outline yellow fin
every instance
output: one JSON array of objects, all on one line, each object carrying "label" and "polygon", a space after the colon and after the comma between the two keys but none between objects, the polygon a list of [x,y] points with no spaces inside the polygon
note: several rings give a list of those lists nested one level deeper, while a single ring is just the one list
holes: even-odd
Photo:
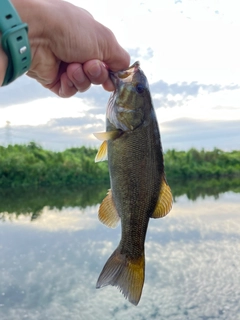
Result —
[{"label": "yellow fin", "polygon": [[112,131],[104,132],[94,133],[94,135],[97,139],[102,140],[113,140],[117,138],[121,135],[121,131],[119,130],[114,130],[116,131]]},{"label": "yellow fin", "polygon": [[152,218],[161,218],[167,215],[170,211],[172,207],[172,204],[173,200],[171,190],[169,186],[164,179],[162,183],[162,184],[159,196]]},{"label": "yellow fin", "polygon": [[117,211],[113,201],[112,194],[111,190],[110,189],[107,195],[103,200],[99,208],[99,211],[98,216],[100,221],[107,226],[111,228],[115,228],[117,225],[120,219],[120,218]]},{"label": "yellow fin", "polygon": [[113,253],[108,260],[105,265],[97,281],[96,288],[100,288],[109,285],[116,286],[124,296],[127,299],[133,304],[136,305],[138,304],[141,297],[145,274],[145,261],[144,252],[139,258],[135,259],[127,258],[125,254],[121,253],[119,246]]},{"label": "yellow fin", "polygon": [[95,158],[95,162],[98,162],[108,160],[107,153],[107,141],[103,141],[103,142],[99,148],[98,152],[97,153]]}]

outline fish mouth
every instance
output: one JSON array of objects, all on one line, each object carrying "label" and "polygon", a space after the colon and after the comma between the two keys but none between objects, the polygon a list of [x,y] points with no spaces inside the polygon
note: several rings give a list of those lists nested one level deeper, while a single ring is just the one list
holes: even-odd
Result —
[{"label": "fish mouth", "polygon": [[116,72],[112,72],[112,71],[109,72],[110,78],[112,81],[116,89],[118,89],[117,88],[121,82],[131,82],[134,75],[139,69],[140,65],[139,61],[137,61],[133,64],[127,69]]}]

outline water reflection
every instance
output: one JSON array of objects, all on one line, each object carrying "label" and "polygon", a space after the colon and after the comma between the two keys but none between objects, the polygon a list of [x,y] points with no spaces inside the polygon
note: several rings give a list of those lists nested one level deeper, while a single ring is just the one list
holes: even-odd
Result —
[{"label": "water reflection", "polygon": [[[240,251],[240,191],[237,183],[231,188],[216,192],[217,186],[211,193],[211,188],[206,188],[208,193],[199,187],[200,192],[197,198],[195,192],[189,191],[185,194],[179,194],[181,185],[172,187],[176,202],[170,215],[160,220],[151,220],[146,241],[146,279],[141,300],[138,307],[133,306],[125,300],[115,287],[107,287],[100,290],[95,289],[96,281],[104,263],[118,244],[121,229],[111,230],[100,224],[97,219],[98,204],[105,195],[107,188],[76,190],[60,190],[50,191],[42,190],[40,194],[35,190],[30,194],[18,191],[20,196],[13,195],[7,200],[7,190],[1,201],[1,216],[4,221],[0,225],[0,250],[1,254],[0,265],[0,320],[20,320],[24,319],[39,320],[92,319],[117,320],[123,319],[134,320],[169,319],[173,320],[188,319],[240,319],[240,265],[239,261]],[[32,220],[34,208],[38,218]],[[195,185],[190,182],[191,189]],[[88,200],[84,198],[84,192]]]},{"label": "water reflection", "polygon": [[178,181],[169,181],[170,186],[173,191],[173,196],[177,197],[186,194],[187,198],[191,200],[195,200],[200,197],[204,198],[206,196],[213,196],[218,199],[219,194],[229,191],[240,193],[240,176],[237,177],[231,177],[208,179],[197,179]]},{"label": "water reflection", "polygon": [[[41,188],[27,188],[5,189],[0,189],[0,219],[4,220],[7,215],[13,214],[12,218],[22,214],[29,215],[31,220],[37,219],[42,213],[45,207],[51,209],[55,208],[61,210],[62,208],[71,207],[85,208],[100,203],[105,196],[110,185],[85,186],[85,187],[68,186]],[[211,196],[218,198],[219,194],[229,191],[240,192],[240,177],[228,177],[230,178],[213,179],[205,180],[169,181],[174,199],[182,195],[186,195],[188,199],[195,200],[200,197]]]},{"label": "water reflection", "polygon": [[61,210],[62,208],[71,207],[85,208],[100,203],[105,196],[109,186],[107,185],[98,185],[94,186],[87,186],[81,187],[71,186],[40,188],[32,188],[0,189],[0,219],[4,220],[6,216],[13,214],[16,218],[20,215],[29,215],[31,220],[37,219],[42,213],[45,207],[51,209],[55,208]]}]

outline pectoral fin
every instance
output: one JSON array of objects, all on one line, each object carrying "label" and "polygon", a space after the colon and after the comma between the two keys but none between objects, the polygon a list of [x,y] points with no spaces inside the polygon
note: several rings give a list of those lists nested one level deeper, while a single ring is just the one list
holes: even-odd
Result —
[{"label": "pectoral fin", "polygon": [[111,190],[110,189],[107,195],[103,200],[100,206],[98,216],[100,221],[107,226],[111,228],[115,228],[117,225],[120,219],[120,218],[117,211],[113,201],[112,194]]},{"label": "pectoral fin", "polygon": [[103,143],[101,145],[95,158],[95,162],[98,162],[107,160],[107,140],[113,140],[117,138],[121,135],[121,131],[117,130],[113,131],[96,133],[94,133],[94,135],[97,139],[102,140],[103,140]]},{"label": "pectoral fin", "polygon": [[152,218],[161,218],[167,215],[170,211],[172,207],[172,204],[173,200],[171,190],[169,186],[164,179],[162,183],[162,184],[159,196]]},{"label": "pectoral fin", "polygon": [[100,140],[113,140],[117,138],[121,135],[121,130],[113,130],[115,131],[101,132],[97,133],[93,133],[96,138]]},{"label": "pectoral fin", "polygon": [[99,148],[98,152],[97,153],[95,158],[95,162],[99,162],[103,161],[108,160],[107,151],[107,141],[103,141],[103,142]]}]

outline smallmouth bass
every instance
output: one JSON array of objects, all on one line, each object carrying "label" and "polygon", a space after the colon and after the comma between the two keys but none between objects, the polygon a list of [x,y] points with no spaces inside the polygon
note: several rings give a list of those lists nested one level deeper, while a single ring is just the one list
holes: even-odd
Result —
[{"label": "smallmouth bass", "polygon": [[152,102],[147,79],[140,67],[139,61],[135,63],[126,70],[118,72],[110,72],[110,77],[115,85],[115,90],[110,97],[106,115],[106,132],[96,133],[95,136],[103,142],[99,149],[95,159],[96,162],[108,159],[111,188],[100,206],[98,215],[101,222],[110,227],[115,228],[121,219],[122,234],[120,242],[117,248],[112,254],[106,263],[98,279],[96,287],[100,288],[109,285],[116,286],[131,303],[137,305],[141,297],[145,274],[145,262],[144,245],[148,224],[150,218],[161,218],[168,214],[172,206],[172,196],[170,188],[167,183],[164,171],[164,161],[158,125]]}]

